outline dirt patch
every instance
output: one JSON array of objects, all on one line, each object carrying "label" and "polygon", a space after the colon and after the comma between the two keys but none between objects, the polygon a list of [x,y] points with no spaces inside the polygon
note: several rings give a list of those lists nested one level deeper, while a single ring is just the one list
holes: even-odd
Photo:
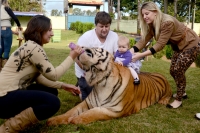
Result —
[{"label": "dirt patch", "polygon": [[[168,62],[171,62],[171,60],[167,59],[166,56],[163,56],[161,59]],[[195,63],[193,62],[190,67],[196,67]]]}]

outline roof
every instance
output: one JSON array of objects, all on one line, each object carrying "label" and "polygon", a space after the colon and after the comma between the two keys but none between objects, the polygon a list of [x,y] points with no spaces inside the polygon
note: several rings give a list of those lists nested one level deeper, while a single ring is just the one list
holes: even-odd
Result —
[{"label": "roof", "polygon": [[79,5],[92,6],[103,5],[102,0],[68,0],[68,3],[71,4],[75,5]]},{"label": "roof", "polygon": [[13,11],[16,16],[30,16],[43,15],[43,13],[37,12],[25,12]]}]

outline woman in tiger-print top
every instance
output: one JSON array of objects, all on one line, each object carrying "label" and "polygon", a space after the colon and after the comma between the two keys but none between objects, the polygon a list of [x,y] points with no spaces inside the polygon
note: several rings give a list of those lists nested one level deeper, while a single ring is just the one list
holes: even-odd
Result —
[{"label": "woman in tiger-print top", "polygon": [[153,47],[146,51],[142,53],[135,53],[135,55],[132,60],[134,61],[148,55],[151,55],[161,50],[165,47],[166,44],[170,44],[172,48],[174,51],[174,53],[171,59],[170,73],[174,79],[177,87],[177,93],[172,96],[176,98],[175,99],[172,103],[167,105],[167,107],[172,108],[177,108],[181,106],[182,104],[182,98],[187,96],[186,95],[185,91],[186,83],[185,72],[194,61],[199,53],[200,53],[200,46],[198,45],[199,39],[199,38],[196,33],[192,30],[188,28],[182,23],[180,22],[175,18],[169,15],[162,13],[160,9],[158,7],[154,2],[145,2],[141,7],[139,14],[140,19],[142,35],[142,38],[131,50],[132,53],[137,52],[143,48],[144,48],[147,42],[153,37],[155,38],[156,42],[156,43]]},{"label": "woman in tiger-print top", "polygon": [[30,20],[24,33],[25,40],[26,40],[25,44],[20,47],[14,51],[0,73],[0,118],[7,119],[5,123],[1,125],[0,130],[1,133],[6,132],[18,132],[22,130],[29,125],[48,118],[55,114],[59,110],[60,106],[60,102],[57,96],[58,92],[56,88],[61,88],[74,94],[79,94],[80,92],[76,86],[64,83],[57,81],[67,70],[74,62],[73,60],[81,53],[82,49],[78,46],[70,52],[70,54],[60,65],[55,68],[50,62],[43,48],[43,44],[48,43],[53,35],[50,19],[46,17],[41,15],[37,15]]}]

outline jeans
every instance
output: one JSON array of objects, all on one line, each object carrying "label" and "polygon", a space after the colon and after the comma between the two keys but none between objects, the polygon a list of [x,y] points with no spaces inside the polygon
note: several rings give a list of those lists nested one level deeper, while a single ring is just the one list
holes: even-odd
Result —
[{"label": "jeans", "polygon": [[80,99],[85,100],[85,98],[89,95],[93,88],[94,87],[89,86],[87,83],[85,78],[83,77],[79,78],[78,79],[77,86],[79,86],[82,96],[82,98]]},{"label": "jeans", "polygon": [[30,107],[32,107],[35,115],[36,116],[38,120],[44,120],[52,116],[59,110],[60,106],[60,101],[58,97],[57,98],[58,92],[59,91],[55,88],[50,88],[42,85],[36,84],[32,84],[25,90],[17,90],[10,92],[9,92],[4,96],[0,97],[0,118],[7,119],[13,117],[18,114],[22,111]]},{"label": "jeans", "polygon": [[2,58],[2,55],[4,59],[8,59],[9,57],[9,55],[12,43],[12,34],[11,27],[6,27],[5,31],[2,27],[1,32],[1,38],[0,53],[0,58]]}]

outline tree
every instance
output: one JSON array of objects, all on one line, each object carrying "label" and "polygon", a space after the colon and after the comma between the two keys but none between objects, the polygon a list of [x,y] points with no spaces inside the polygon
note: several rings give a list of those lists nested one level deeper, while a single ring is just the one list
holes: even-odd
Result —
[{"label": "tree", "polygon": [[118,11],[117,24],[117,30],[119,31],[120,30],[119,27],[120,15],[120,0],[118,0],[117,13]]},{"label": "tree", "polygon": [[164,13],[166,13],[167,15],[168,9],[168,0],[164,0]]},{"label": "tree", "polygon": [[174,0],[174,17],[177,18],[177,0]]},{"label": "tree", "polygon": [[108,0],[108,10],[109,14],[113,13],[113,0]]},{"label": "tree", "polygon": [[82,11],[80,11],[82,10],[78,8],[74,8],[73,11],[73,13],[71,14],[76,15],[84,15]]},{"label": "tree", "polygon": [[[132,14],[133,12],[137,12],[137,0],[120,0],[120,11],[126,13]],[[113,0],[113,5],[115,8],[116,10],[118,6],[118,0]]]},{"label": "tree", "polygon": [[192,24],[191,28],[192,30],[194,26],[192,25],[194,25],[195,17],[196,4],[196,0],[191,0],[192,14]]},{"label": "tree", "polygon": [[27,12],[31,11],[40,12],[41,10],[41,5],[37,2],[32,2],[29,0],[9,0],[9,4],[12,9],[12,10],[16,11]]},{"label": "tree", "polygon": [[[137,16],[137,34],[140,35],[141,34],[140,25],[139,16]],[[141,0],[137,0],[137,8],[139,14],[139,9],[141,4]]]},{"label": "tree", "polygon": [[62,16],[62,11],[60,10],[59,12],[57,9],[53,9],[52,11],[51,9],[51,16]]},{"label": "tree", "polygon": [[90,16],[95,16],[96,14],[96,10],[92,11],[91,10],[87,10],[86,12],[85,10],[85,15]]}]

